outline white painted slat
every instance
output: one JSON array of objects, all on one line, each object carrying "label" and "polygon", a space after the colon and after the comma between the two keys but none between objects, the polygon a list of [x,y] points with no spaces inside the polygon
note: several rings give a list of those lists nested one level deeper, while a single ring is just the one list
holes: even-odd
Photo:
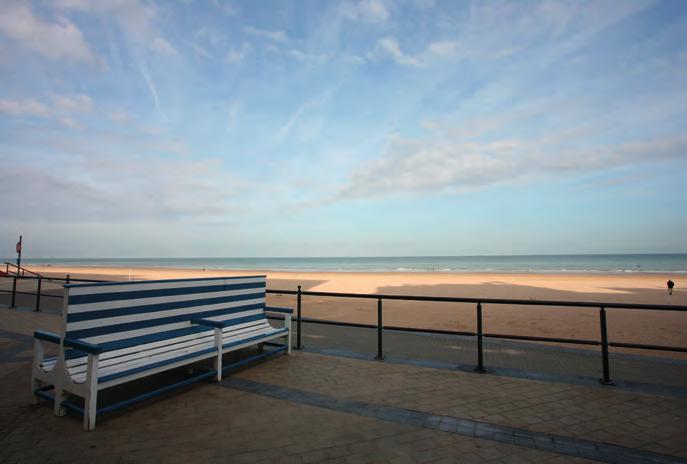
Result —
[{"label": "white painted slat", "polygon": [[[190,347],[195,345],[209,342],[214,343],[214,332],[205,332],[192,335],[134,347],[126,350],[119,350],[102,354],[98,364],[102,367],[125,362],[139,358],[167,351]],[[249,325],[243,324],[245,327],[225,334],[223,338],[223,343],[229,343],[232,339],[252,332],[267,331],[275,329],[270,325],[264,323],[256,324]],[[85,369],[87,357],[72,358],[66,362],[70,371],[79,372],[79,367]]]},{"label": "white painted slat", "polygon": [[70,296],[110,293],[115,293],[130,291],[140,291],[175,288],[188,288],[219,285],[227,285],[247,283],[259,283],[266,282],[266,276],[248,276],[244,278],[230,279],[198,280],[158,282],[131,282],[102,285],[92,285],[86,284],[82,285],[76,285],[69,288],[69,292]]},{"label": "white painted slat", "polygon": [[[99,367],[98,371],[99,377],[103,377],[113,374],[133,369],[147,365],[151,365],[155,363],[172,359],[213,347],[214,343],[211,341],[205,343],[177,350],[168,351],[154,355],[150,355],[114,365]],[[248,333],[238,337],[234,337],[229,341],[236,342],[263,334],[267,336],[271,332],[275,332],[279,329],[272,328],[271,330],[265,330]],[[85,370],[81,372],[72,374],[72,378],[77,382],[82,382],[85,378],[86,374]]]},{"label": "white painted slat", "polygon": [[265,297],[251,299],[232,302],[226,302],[200,306],[181,308],[163,311],[159,311],[128,315],[87,320],[67,323],[67,331],[79,330],[133,322],[143,321],[188,314],[190,319],[195,314],[208,311],[228,309],[255,304],[265,304]]},{"label": "white painted slat", "polygon": [[[105,360],[116,357],[123,356],[138,352],[165,346],[170,344],[179,343],[205,337],[214,337],[214,332],[210,329],[207,331],[191,334],[180,337],[158,341],[107,352],[102,354],[100,359]],[[224,334],[228,336],[232,334],[239,334],[246,330],[259,326],[272,327],[264,318],[259,320],[247,322],[223,329]],[[80,357],[67,360],[67,366],[73,366],[81,363],[85,363],[86,357]]]},{"label": "white painted slat", "polygon": [[[194,357],[189,360],[185,360],[177,362],[164,366],[148,370],[132,375],[119,378],[114,380],[99,384],[98,387],[101,390],[125,383],[161,372],[196,362],[199,360],[206,359],[214,357],[213,352],[202,356]],[[226,353],[238,350],[255,344],[255,342],[251,341],[233,347],[224,351]],[[276,334],[272,335],[268,335],[260,339],[261,342],[283,337],[283,334]]]},{"label": "white painted slat", "polygon": [[241,289],[211,292],[154,297],[130,299],[125,299],[93,303],[70,304],[68,311],[73,314],[111,309],[130,308],[155,304],[159,304],[177,302],[188,302],[201,299],[214,298],[218,298],[228,296],[252,294],[264,294],[264,288],[252,288],[250,289]]},{"label": "white painted slat", "polygon": [[[107,334],[84,338],[85,341],[92,343],[103,343],[111,341],[126,339],[146,335],[178,329],[191,327],[193,325],[189,322],[182,322],[163,325]],[[253,310],[245,311],[229,316],[226,315],[213,317],[207,319],[214,320],[227,320],[264,313],[263,309],[255,309]]]}]

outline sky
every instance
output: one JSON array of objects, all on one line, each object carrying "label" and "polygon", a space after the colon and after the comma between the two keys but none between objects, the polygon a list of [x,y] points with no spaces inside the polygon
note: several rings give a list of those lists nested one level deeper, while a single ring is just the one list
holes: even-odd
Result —
[{"label": "sky", "polygon": [[0,256],[11,257],[19,234],[24,236],[24,257],[365,256],[687,252],[687,1],[459,1],[455,0],[227,1],[62,0],[21,2],[0,0]]}]

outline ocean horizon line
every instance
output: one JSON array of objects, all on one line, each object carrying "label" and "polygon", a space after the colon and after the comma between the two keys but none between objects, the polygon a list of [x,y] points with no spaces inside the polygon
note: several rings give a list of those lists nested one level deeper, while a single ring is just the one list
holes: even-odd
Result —
[{"label": "ocean horizon line", "polygon": [[483,272],[490,273],[624,273],[687,273],[687,253],[643,253],[639,254],[588,254],[566,255],[483,255],[461,256],[405,256],[371,257],[213,257],[117,258],[26,258],[21,261],[27,265],[54,265],[96,267],[148,267],[171,268],[281,271],[286,272],[380,272],[419,273],[432,272],[455,273]]}]

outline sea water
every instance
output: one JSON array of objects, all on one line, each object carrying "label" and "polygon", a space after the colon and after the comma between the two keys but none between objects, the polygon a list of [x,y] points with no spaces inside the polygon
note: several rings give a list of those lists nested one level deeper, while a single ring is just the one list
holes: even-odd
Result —
[{"label": "sea water", "polygon": [[31,258],[21,260],[26,264],[75,265],[80,266],[151,267],[289,271],[366,272],[434,272],[467,273],[471,272],[544,273],[687,273],[687,254],[590,254],[586,255],[523,255],[501,256],[424,256],[402,257],[318,257],[208,258],[192,257],[170,258],[109,258],[91,259],[69,258]]}]

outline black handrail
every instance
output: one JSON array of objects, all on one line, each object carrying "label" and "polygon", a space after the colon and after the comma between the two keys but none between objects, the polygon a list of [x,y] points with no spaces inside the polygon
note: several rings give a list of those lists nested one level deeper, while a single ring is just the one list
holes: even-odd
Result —
[{"label": "black handrail", "polygon": [[[687,306],[679,305],[647,304],[594,302],[551,300],[532,300],[455,297],[419,296],[414,295],[372,294],[329,292],[323,292],[302,290],[301,294],[305,296],[316,296],[371,299],[418,301],[495,304],[506,304],[532,306],[590,307],[595,308],[603,307],[608,309],[612,308],[623,309],[639,309],[667,311],[687,311]],[[295,295],[299,292],[292,290],[267,289],[268,293]]]},{"label": "black handrail", "polygon": [[[291,295],[296,295],[298,302],[297,324],[298,328],[298,342],[296,348],[301,348],[301,322],[354,327],[377,328],[377,359],[383,359],[382,340],[384,330],[451,334],[477,337],[477,357],[476,372],[485,373],[482,338],[489,338],[597,346],[601,346],[602,364],[602,373],[601,383],[605,385],[613,385],[610,375],[609,347],[678,352],[687,352],[687,347],[681,347],[608,341],[606,309],[623,309],[661,311],[687,311],[687,306],[678,305],[620,303],[610,303],[581,301],[535,300],[480,298],[423,296],[409,295],[372,294],[308,291],[302,291],[299,285],[298,290],[267,289],[267,293]],[[484,333],[482,312],[484,304],[526,306],[545,306],[591,308],[599,309],[600,340],[592,340],[488,333]],[[476,303],[476,316],[477,332],[458,332],[442,330],[389,326],[382,325],[382,300],[396,300],[456,303]],[[341,298],[377,299],[377,325],[307,318],[303,318],[301,313],[303,296],[313,296]]]}]

